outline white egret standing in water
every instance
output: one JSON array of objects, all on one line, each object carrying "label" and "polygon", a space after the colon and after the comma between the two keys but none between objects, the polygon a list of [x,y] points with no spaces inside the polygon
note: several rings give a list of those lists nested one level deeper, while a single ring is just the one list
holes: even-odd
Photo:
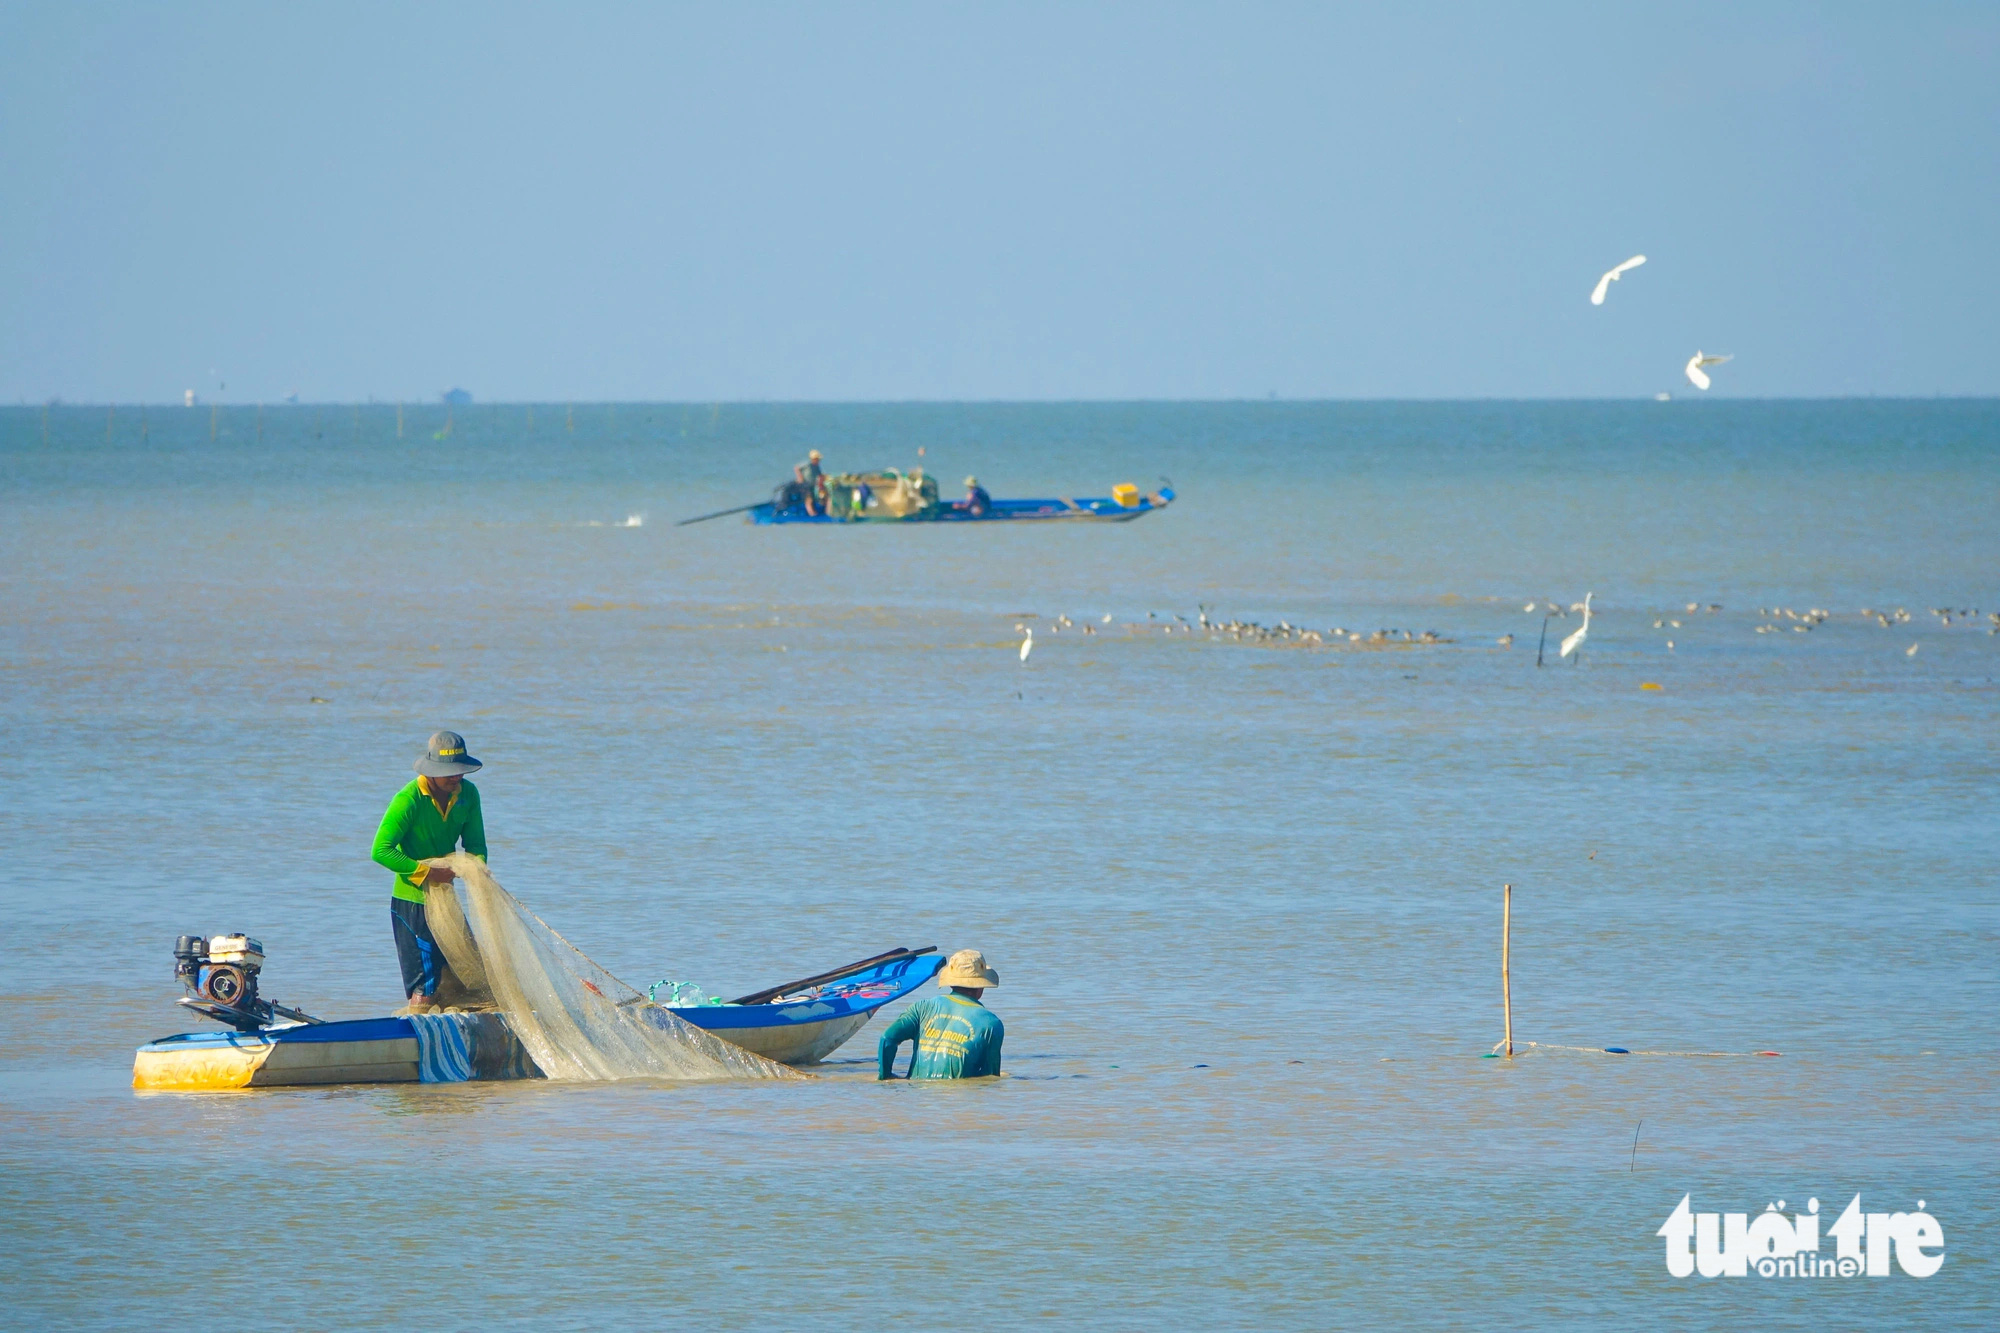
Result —
[{"label": "white egret standing in water", "polygon": [[1025,629],[1025,637],[1021,646],[1019,656],[1021,662],[1025,663],[1028,659],[1033,646],[1033,640],[1032,627]]},{"label": "white egret standing in water", "polygon": [[1587,593],[1583,606],[1583,622],[1580,628],[1565,638],[1560,645],[1559,657],[1567,658],[1586,640],[1591,616],[1591,599],[1594,594]]},{"label": "white egret standing in water", "polygon": [[1590,296],[1590,300],[1593,305],[1603,305],[1609,284],[1618,280],[1623,273],[1647,262],[1645,255],[1636,255],[1613,268],[1601,276]]}]

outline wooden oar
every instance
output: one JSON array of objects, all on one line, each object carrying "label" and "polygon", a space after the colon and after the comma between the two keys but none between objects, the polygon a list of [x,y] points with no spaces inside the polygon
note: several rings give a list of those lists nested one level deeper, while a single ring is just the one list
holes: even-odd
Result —
[{"label": "wooden oar", "polygon": [[736,1005],[751,1005],[764,1003],[775,997],[791,991],[834,981],[884,963],[904,958],[912,958],[936,952],[937,945],[918,949],[898,948],[828,972],[757,991],[729,1002]]},{"label": "wooden oar", "polygon": [[769,502],[763,501],[756,502],[679,521],[674,526],[684,526],[709,520],[715,518],[748,511]]}]

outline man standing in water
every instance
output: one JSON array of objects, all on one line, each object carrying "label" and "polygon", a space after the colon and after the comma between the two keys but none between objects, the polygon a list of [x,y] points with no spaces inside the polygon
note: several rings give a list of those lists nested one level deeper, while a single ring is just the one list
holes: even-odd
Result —
[{"label": "man standing in water", "polygon": [[399,791],[389,804],[374,840],[373,860],[394,873],[391,905],[392,925],[405,990],[412,1013],[431,1010],[444,963],[425,918],[424,887],[450,885],[455,877],[448,867],[424,867],[419,861],[450,854],[462,844],[464,851],[485,860],[487,849],[478,789],[464,777],[483,766],[468,754],[463,736],[445,730],[431,736],[426,753],[415,762],[417,778]]},{"label": "man standing in water", "polygon": [[893,1065],[903,1041],[915,1043],[908,1078],[928,1080],[998,1076],[1005,1025],[980,1003],[984,989],[998,985],[999,977],[978,950],[967,949],[954,952],[936,978],[940,995],[911,1004],[883,1033],[878,1046],[878,1080],[894,1079]]}]

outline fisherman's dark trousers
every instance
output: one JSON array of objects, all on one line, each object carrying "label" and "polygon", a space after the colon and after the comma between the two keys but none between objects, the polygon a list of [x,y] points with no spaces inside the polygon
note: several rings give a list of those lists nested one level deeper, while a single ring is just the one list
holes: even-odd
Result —
[{"label": "fisherman's dark trousers", "polygon": [[434,994],[438,986],[442,968],[442,958],[427,922],[425,905],[393,897],[391,901],[392,924],[405,992],[409,996]]}]

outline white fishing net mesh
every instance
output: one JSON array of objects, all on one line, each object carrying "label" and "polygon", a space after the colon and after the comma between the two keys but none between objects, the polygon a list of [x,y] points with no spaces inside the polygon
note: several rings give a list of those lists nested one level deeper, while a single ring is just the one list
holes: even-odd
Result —
[{"label": "white fishing net mesh", "polygon": [[547,1078],[562,1080],[780,1078],[810,1077],[736,1046],[692,1025],[624,983],[584,955],[500,886],[480,859],[460,851],[425,863],[449,866],[459,879],[454,886],[426,891],[426,917],[456,985],[440,986],[440,999],[452,1008],[497,1009]]}]

